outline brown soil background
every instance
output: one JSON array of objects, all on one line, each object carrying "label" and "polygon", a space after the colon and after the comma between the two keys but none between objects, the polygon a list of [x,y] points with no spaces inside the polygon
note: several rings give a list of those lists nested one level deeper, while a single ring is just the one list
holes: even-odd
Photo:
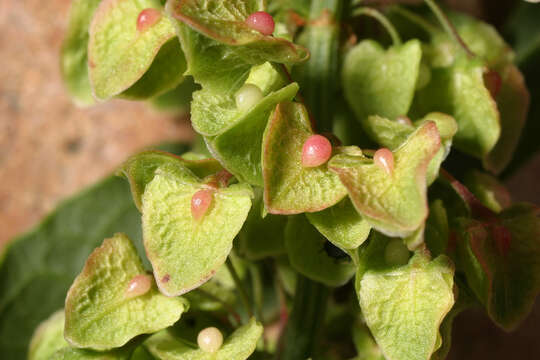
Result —
[{"label": "brown soil background", "polygon": [[[115,101],[84,109],[74,107],[65,91],[60,78],[58,54],[66,25],[70,0],[0,0],[0,243],[0,247],[16,234],[27,230],[62,199],[110,173],[128,156],[137,150],[162,141],[192,139],[192,131],[187,121],[151,111],[145,104]],[[540,359],[540,309],[538,305],[532,315],[518,331],[510,336],[493,327],[483,316],[470,312],[457,318],[454,332],[455,340],[451,359]],[[516,200],[526,200],[540,203],[540,189],[535,178],[540,172],[540,159],[538,157],[507,182]],[[477,14],[492,10],[494,2],[503,7],[512,1],[481,2],[477,1],[447,1]]]}]

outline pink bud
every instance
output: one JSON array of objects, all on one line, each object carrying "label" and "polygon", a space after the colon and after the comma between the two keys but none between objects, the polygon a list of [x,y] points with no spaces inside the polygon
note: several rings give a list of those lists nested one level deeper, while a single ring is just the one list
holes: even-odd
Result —
[{"label": "pink bud", "polygon": [[150,289],[152,284],[152,280],[150,276],[145,274],[141,274],[132,278],[127,287],[126,292],[126,297],[130,298],[140,296],[146,294]]},{"label": "pink bud", "polygon": [[262,11],[257,11],[248,16],[248,17],[245,21],[248,26],[252,29],[258,31],[264,35],[270,35],[274,32],[275,24],[272,16],[266,12]]},{"label": "pink bud", "polygon": [[389,149],[385,148],[381,148],[375,152],[373,159],[375,164],[381,168],[385,171],[390,175],[393,173],[394,167],[394,159],[393,154]]},{"label": "pink bud", "polygon": [[191,202],[191,209],[192,215],[195,220],[199,220],[205,215],[209,208],[212,202],[214,190],[210,189],[205,189],[197,191],[192,197]]},{"label": "pink bud", "polygon": [[317,167],[327,162],[332,154],[332,146],[330,142],[326,137],[319,135],[311,135],[305,142],[303,146],[302,153],[302,165],[305,167]]},{"label": "pink bud", "polygon": [[157,23],[161,17],[161,13],[158,9],[149,8],[142,10],[139,14],[137,20],[137,30],[141,32],[147,29]]},{"label": "pink bud", "polygon": [[498,72],[493,70],[490,70],[483,74],[484,82],[484,83],[486,87],[489,91],[493,98],[496,98],[500,90],[502,85],[502,81],[501,77]]}]

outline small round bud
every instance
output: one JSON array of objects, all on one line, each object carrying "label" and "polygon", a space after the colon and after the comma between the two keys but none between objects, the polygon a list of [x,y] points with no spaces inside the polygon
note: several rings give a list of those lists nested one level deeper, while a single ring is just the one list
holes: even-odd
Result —
[{"label": "small round bud", "polygon": [[138,16],[136,26],[137,26],[137,30],[142,32],[157,23],[161,17],[161,13],[159,10],[152,8],[148,8],[141,11]]},{"label": "small round bud", "polygon": [[223,336],[219,329],[215,327],[209,327],[200,331],[197,338],[197,342],[199,347],[202,351],[210,353],[214,353],[219,350],[222,345],[223,341]]},{"label": "small round bud", "polygon": [[250,109],[260,101],[264,97],[261,89],[257,86],[253,84],[244,84],[237,92],[235,96],[236,105],[238,109],[242,111],[246,111]]},{"label": "small round bud", "polygon": [[496,98],[500,90],[502,85],[502,81],[501,77],[498,72],[493,70],[490,70],[483,74],[484,83],[491,95],[494,99]]},{"label": "small round bud", "polygon": [[330,159],[332,152],[332,146],[330,142],[326,137],[319,135],[311,135],[305,142],[303,146],[302,153],[302,165],[305,167],[317,167],[325,163]]},{"label": "small round bud", "polygon": [[404,115],[400,115],[402,116],[398,116],[395,121],[400,124],[405,125],[412,126],[412,122],[411,122],[410,118]]},{"label": "small round bud", "polygon": [[211,205],[213,198],[213,194],[214,190],[210,189],[204,189],[198,191],[192,196],[191,203],[191,209],[192,215],[195,220],[200,220],[206,213]]},{"label": "small round bud", "polygon": [[394,167],[394,159],[393,154],[389,149],[385,148],[381,148],[375,152],[373,159],[375,164],[385,171],[386,173],[390,175],[393,173]]},{"label": "small round bud", "polygon": [[390,265],[399,265],[399,266],[407,264],[409,259],[410,254],[409,251],[401,239],[392,239],[387,243],[385,250],[385,255],[384,253],[386,263]]},{"label": "small round bud", "polygon": [[250,28],[259,32],[264,35],[270,35],[274,32],[275,24],[272,16],[266,12],[262,11],[258,11],[249,15],[245,22]]},{"label": "small round bud", "polygon": [[152,285],[152,279],[150,275],[145,274],[141,274],[132,278],[128,284],[126,291],[126,297],[131,298],[143,295],[149,291]]}]

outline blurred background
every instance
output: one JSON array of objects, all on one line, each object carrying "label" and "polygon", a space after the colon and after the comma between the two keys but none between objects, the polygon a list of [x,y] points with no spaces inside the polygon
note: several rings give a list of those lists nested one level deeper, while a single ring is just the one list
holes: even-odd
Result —
[{"label": "blurred background", "polygon": [[[156,112],[143,104],[116,100],[85,109],[74,107],[61,82],[59,67],[59,51],[67,23],[70,0],[0,0],[0,244],[0,248],[15,235],[32,227],[62,199],[112,172],[127,156],[144,147],[164,141],[191,140],[193,134],[187,119]],[[454,344],[450,359],[540,359],[540,308],[538,304],[530,317],[517,332],[509,335],[492,326],[482,314],[467,312],[457,318],[454,329]],[[515,200],[526,200],[540,205],[540,187],[537,180],[540,173],[540,155],[531,154],[518,170],[504,179]],[[447,5],[485,19],[503,31],[509,15],[523,0],[447,0]],[[540,75],[535,75],[534,64],[529,64],[528,82],[540,82]],[[526,132],[533,131],[539,127],[532,122]],[[527,152],[528,148],[521,148],[521,153]],[[540,14],[535,21],[540,22]]]}]

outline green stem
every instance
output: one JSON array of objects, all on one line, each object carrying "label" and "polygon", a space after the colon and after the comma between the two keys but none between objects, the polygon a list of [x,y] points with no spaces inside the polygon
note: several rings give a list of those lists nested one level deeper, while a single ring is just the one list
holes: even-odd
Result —
[{"label": "green stem", "polygon": [[462,47],[469,57],[475,57],[475,55],[466,44],[461,37],[452,23],[446,15],[441,9],[435,2],[434,0],[424,0],[427,5],[429,6],[431,10],[435,15],[446,32]]},{"label": "green stem", "polygon": [[226,265],[228,270],[231,275],[236,286],[236,288],[239,294],[240,298],[244,305],[249,317],[253,317],[253,310],[246,291],[231,261],[229,256],[226,261]]},{"label": "green stem", "polygon": [[293,306],[286,328],[280,340],[280,346],[276,353],[276,359],[281,360],[290,360],[307,359],[315,354],[315,348],[318,343],[318,339],[324,318],[329,291],[325,286],[302,276],[298,275],[297,283]]},{"label": "green stem", "polygon": [[388,20],[386,16],[379,11],[373,8],[362,7],[354,10],[351,16],[358,16],[362,15],[371,17],[377,20],[386,30],[389,34],[391,38],[394,45],[400,45],[402,42],[400,37],[397,31],[390,21]]},{"label": "green stem", "polygon": [[320,133],[327,132],[332,132],[335,106],[334,95],[339,91],[336,80],[339,76],[339,42],[341,13],[347,0],[312,0],[307,24],[297,42],[308,48],[311,54],[309,60],[299,66],[293,68],[293,78],[299,82],[312,122],[316,124],[316,131]]},{"label": "green stem", "polygon": [[420,16],[413,12],[401,6],[396,5],[391,8],[390,7],[390,11],[394,12],[421,28],[431,35],[432,35],[437,33],[441,31],[434,25]]}]

